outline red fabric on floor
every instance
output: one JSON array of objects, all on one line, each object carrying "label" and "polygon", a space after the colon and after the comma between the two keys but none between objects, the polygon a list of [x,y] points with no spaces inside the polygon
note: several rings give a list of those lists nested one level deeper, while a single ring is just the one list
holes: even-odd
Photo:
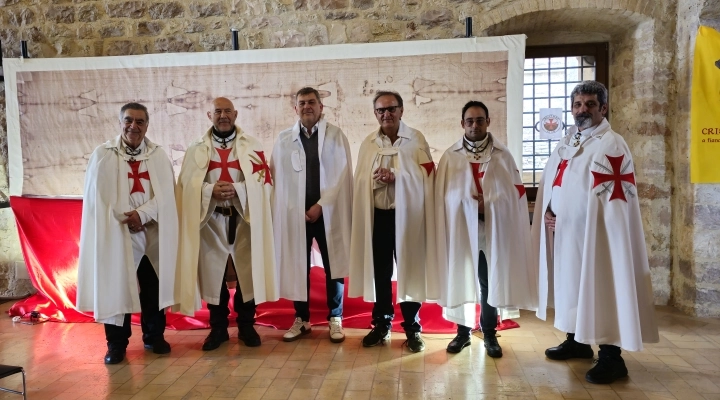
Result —
[{"label": "red fabric on floor", "polygon": [[[11,197],[11,206],[16,219],[22,250],[31,280],[38,293],[13,305],[9,311],[11,316],[22,316],[36,310],[54,322],[93,322],[92,314],[79,312],[75,308],[76,285],[82,205],[82,200]],[[294,320],[293,302],[286,300],[257,305],[257,324],[272,326],[278,329],[288,329]],[[343,318],[343,326],[347,328],[370,328],[372,305],[359,298],[347,298],[347,279],[346,278]],[[312,325],[326,324],[327,308],[325,300],[325,280],[323,268],[312,268],[310,299]],[[420,311],[420,320],[424,333],[455,333],[455,324],[442,319],[442,310],[437,304],[424,304]],[[167,328],[180,330],[208,328],[209,313],[205,305],[192,317],[171,313],[167,314]],[[401,331],[402,315],[396,303],[393,331]],[[498,330],[518,327],[514,321],[504,320],[498,326]],[[139,323],[139,315],[133,315],[133,323]],[[230,316],[234,323],[235,312]]]}]

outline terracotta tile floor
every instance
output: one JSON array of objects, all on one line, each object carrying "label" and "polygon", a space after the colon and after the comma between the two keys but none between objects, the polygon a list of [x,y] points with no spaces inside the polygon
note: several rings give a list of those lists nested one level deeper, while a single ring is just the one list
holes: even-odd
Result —
[{"label": "terracotta tile floor", "polygon": [[[264,327],[257,327],[264,343],[258,348],[248,348],[237,342],[237,328],[230,328],[231,340],[215,351],[204,352],[199,349],[207,331],[166,331],[166,338],[174,348],[169,355],[159,356],[142,349],[139,327],[134,327],[126,362],[108,367],[102,363],[105,348],[102,325],[49,323],[33,326],[12,323],[8,317],[0,318],[0,364],[23,365],[27,371],[29,399],[372,399],[515,399],[666,400],[720,400],[720,320],[687,317],[668,307],[657,307],[662,342],[650,345],[641,353],[623,353],[631,377],[609,385],[593,385],[584,381],[584,373],[593,365],[590,360],[561,362],[545,360],[544,350],[561,342],[565,337],[548,323],[538,320],[533,313],[524,313],[518,321],[522,328],[502,332],[499,341],[505,354],[500,360],[486,357],[481,338],[475,337],[471,347],[456,355],[446,354],[445,347],[453,335],[424,335],[427,347],[423,353],[413,354],[402,348],[404,334],[394,333],[391,343],[373,348],[362,348],[361,342],[366,330],[346,330],[347,340],[338,346],[329,342],[327,327],[317,327],[306,338],[290,343],[281,342],[283,332]],[[15,376],[0,380],[0,387],[20,387],[20,378]],[[18,395],[0,394],[0,399],[18,399]],[[12,303],[4,303],[0,307],[4,314]]]}]

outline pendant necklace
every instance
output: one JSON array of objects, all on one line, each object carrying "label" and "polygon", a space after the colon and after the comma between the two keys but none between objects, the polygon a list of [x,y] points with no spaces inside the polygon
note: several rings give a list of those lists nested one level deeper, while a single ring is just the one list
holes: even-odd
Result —
[{"label": "pendant necklace", "polygon": [[129,162],[134,162],[135,160],[135,158],[133,157],[140,155],[140,154],[142,151],[142,150],[139,146],[138,148],[134,150],[127,146],[125,146],[125,151],[127,155],[131,156]]},{"label": "pendant necklace", "polygon": [[572,144],[573,147],[578,147],[580,143],[581,139],[582,136],[580,132],[578,131],[572,138],[574,142]]},{"label": "pendant necklace", "polygon": [[479,160],[482,156],[485,151],[490,145],[493,142],[489,136],[484,143],[477,146],[475,146],[475,143],[471,142],[465,137],[463,137],[463,146],[465,150],[472,154],[472,155],[475,160]]},{"label": "pendant necklace", "polygon": [[227,144],[231,142],[235,139],[236,135],[236,132],[234,132],[229,136],[225,138],[223,138],[216,136],[214,132],[213,132],[212,136],[214,141],[221,144],[220,148],[225,149],[227,148]]}]

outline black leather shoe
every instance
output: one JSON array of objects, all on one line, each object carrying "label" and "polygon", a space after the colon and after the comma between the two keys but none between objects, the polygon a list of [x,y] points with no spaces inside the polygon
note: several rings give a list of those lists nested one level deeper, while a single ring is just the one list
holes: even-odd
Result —
[{"label": "black leather shoe", "polygon": [[494,358],[498,358],[502,357],[502,349],[498,343],[496,335],[484,334],[484,345],[486,349],[487,356]]},{"label": "black leather shoe", "polygon": [[609,384],[618,379],[623,378],[628,376],[628,371],[625,365],[624,360],[620,357],[616,358],[604,357],[595,361],[595,366],[586,373],[586,381],[595,384]]},{"label": "black leather shoe", "polygon": [[415,353],[423,351],[425,348],[425,344],[421,337],[419,332],[412,333],[406,333],[407,341],[406,339],[405,343],[410,351]]},{"label": "black leather shoe", "polygon": [[158,338],[160,339],[155,340],[152,347],[153,353],[158,354],[166,354],[170,353],[171,349],[171,347],[169,343],[162,338]]},{"label": "black leather shoe", "polygon": [[117,364],[123,361],[123,360],[125,356],[125,351],[123,350],[108,350],[106,354],[105,353],[104,362],[106,364]]},{"label": "black leather shoe", "polygon": [[471,335],[464,336],[466,335],[458,335],[447,345],[447,352],[452,353],[458,353],[462,351],[466,347],[471,345]]},{"label": "black leather shoe", "polygon": [[567,339],[561,344],[559,346],[546,349],[545,354],[547,358],[554,360],[566,360],[572,358],[578,358],[589,359],[593,358],[594,352],[590,345],[580,343],[574,340],[574,334],[567,334]]},{"label": "black leather shoe", "polygon": [[222,343],[229,340],[229,336],[226,329],[219,332],[215,332],[211,331],[209,335],[206,338],[202,346],[202,350],[207,351],[213,350],[218,348]]},{"label": "black leather shoe", "polygon": [[245,325],[247,326],[242,326],[238,328],[238,336],[239,340],[243,341],[247,347],[257,347],[261,345],[261,339],[259,335],[255,330],[253,325]]},{"label": "black leather shoe", "polygon": [[372,347],[381,344],[390,339],[391,335],[389,330],[378,327],[374,327],[363,339],[362,343],[364,347]]}]

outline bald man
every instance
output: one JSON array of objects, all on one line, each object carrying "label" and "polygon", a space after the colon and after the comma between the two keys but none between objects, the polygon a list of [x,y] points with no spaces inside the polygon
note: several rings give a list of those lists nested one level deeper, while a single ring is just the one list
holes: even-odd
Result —
[{"label": "bald man", "polygon": [[261,344],[260,337],[254,328],[256,304],[279,299],[276,280],[270,200],[273,182],[261,144],[257,139],[247,135],[235,123],[238,113],[231,101],[223,97],[214,99],[207,115],[212,125],[201,138],[189,145],[181,169],[176,196],[180,221],[180,239],[178,263],[180,286],[180,312],[191,316],[201,306],[200,298],[207,303],[210,314],[209,322],[211,330],[202,347],[206,352],[217,348],[228,339],[230,289],[236,287],[233,299],[234,309],[237,313],[238,337],[246,346],[255,347]]}]

